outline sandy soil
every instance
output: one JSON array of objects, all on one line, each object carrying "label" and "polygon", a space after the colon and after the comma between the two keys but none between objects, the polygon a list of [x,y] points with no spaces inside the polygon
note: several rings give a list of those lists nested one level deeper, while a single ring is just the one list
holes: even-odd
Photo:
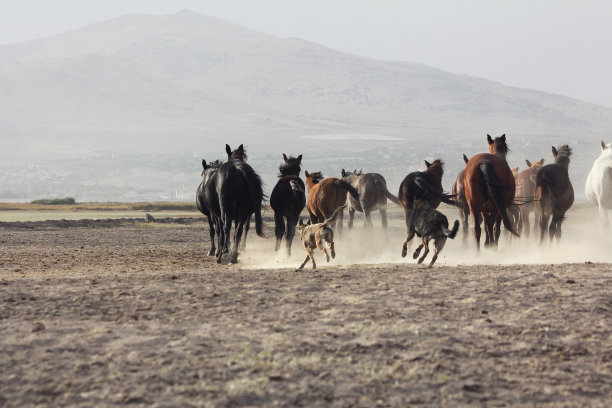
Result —
[{"label": "sandy soil", "polygon": [[[498,253],[509,259],[503,250],[477,258],[457,241],[449,242],[436,268],[425,269],[399,257],[400,229],[373,246],[376,251],[392,242],[390,254],[364,256],[371,264],[356,264],[346,255],[354,249],[348,238],[338,238],[338,258],[328,267],[317,253],[320,269],[295,272],[304,255],[296,244],[291,261],[274,256],[272,239],[251,238],[238,266],[216,265],[206,254],[210,245],[204,225],[153,225],[140,222],[102,227],[99,223],[77,227],[3,225],[0,237],[0,407],[41,406],[309,406],[365,407],[384,406],[493,406],[606,407],[612,405],[612,269],[610,263],[545,263],[517,265],[489,265]],[[468,265],[455,257],[467,253],[484,264]],[[528,259],[520,247],[510,245],[516,261]]]}]

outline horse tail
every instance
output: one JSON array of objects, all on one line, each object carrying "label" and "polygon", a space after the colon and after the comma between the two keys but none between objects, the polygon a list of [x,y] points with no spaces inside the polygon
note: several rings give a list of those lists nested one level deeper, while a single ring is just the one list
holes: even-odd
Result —
[{"label": "horse tail", "polygon": [[255,227],[257,235],[264,238],[266,237],[263,231],[263,224],[261,212],[262,202],[265,198],[263,191],[263,183],[261,177],[247,164],[241,161],[240,164],[236,164],[236,166],[242,173],[245,177],[248,183],[251,199],[255,217]]},{"label": "horse tail", "polygon": [[345,203],[344,205],[337,208],[332,215],[332,216],[324,221],[323,224],[327,224],[333,222],[341,211],[347,206]]},{"label": "horse tail", "polygon": [[453,239],[454,239],[458,231],[459,227],[459,221],[457,220],[455,220],[452,230],[446,229],[448,228],[443,228],[443,232],[448,238]]},{"label": "horse tail", "polygon": [[516,231],[509,218],[505,204],[499,190],[503,188],[491,163],[485,160],[479,166],[484,178],[487,189],[497,209],[502,216],[503,223],[506,229],[507,229],[514,235],[518,237],[520,236]]},{"label": "horse tail", "polygon": [[336,185],[337,185],[345,189],[354,199],[359,200],[359,195],[356,189],[349,183],[341,179],[337,179],[339,180],[335,181]]},{"label": "horse tail", "polygon": [[443,202],[452,206],[458,207],[460,206],[455,200],[455,196],[447,194],[440,192],[424,177],[417,175],[414,180],[415,184],[420,188],[432,196],[439,199]]}]

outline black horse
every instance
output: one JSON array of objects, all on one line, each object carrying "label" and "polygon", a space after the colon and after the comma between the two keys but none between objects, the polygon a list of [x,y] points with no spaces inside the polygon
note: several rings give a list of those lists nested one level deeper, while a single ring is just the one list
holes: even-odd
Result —
[{"label": "black horse", "polygon": [[220,238],[219,232],[220,228],[220,213],[218,197],[213,184],[209,183],[218,169],[222,162],[218,160],[208,163],[204,160],[202,160],[203,171],[201,172],[202,180],[197,190],[196,197],[196,204],[198,208],[208,219],[211,244],[211,248],[208,255],[218,255],[222,248],[220,242],[217,249],[215,245],[215,232],[217,232],[217,238]]},{"label": "black horse", "polygon": [[291,247],[299,217],[306,203],[306,198],[305,193],[306,189],[303,180],[300,178],[302,154],[296,158],[287,156],[283,154],[284,163],[279,168],[279,179],[272,192],[270,198],[270,204],[274,212],[276,242],[275,251],[279,250],[283,236],[285,234],[287,256],[291,257]]},{"label": "black horse", "polygon": [[[566,213],[572,205],[574,200],[574,192],[572,184],[569,177],[568,171],[572,149],[567,145],[563,145],[557,150],[553,145],[552,150],[554,158],[554,163],[543,166],[537,174],[536,179],[536,214],[540,224],[540,245],[544,241],[547,231],[551,242],[556,238],[558,243],[561,237],[561,225],[565,218]],[[548,227],[548,222],[552,215],[552,219]]]},{"label": "black horse", "polygon": [[[232,223],[235,223],[234,244],[230,259],[230,263],[237,263],[238,251],[245,225],[249,220],[251,215],[255,213],[255,223],[256,231],[259,236],[264,237],[261,213],[261,207],[264,197],[261,177],[247,163],[240,159],[232,159],[221,165],[211,179],[217,193],[220,213],[220,240],[223,245],[223,250],[218,253],[217,262],[221,263],[222,252],[229,251],[230,234]],[[230,148],[226,145],[229,155]]]},{"label": "black horse", "polygon": [[[225,149],[228,157],[228,161],[233,160],[247,161],[248,157],[245,149],[242,143],[238,148],[232,150],[231,148],[227,143]],[[249,216],[247,221],[244,227],[244,236],[241,241],[241,245],[240,250],[243,251],[246,249],[246,242],[251,220],[251,216]],[[237,221],[234,222],[234,228],[238,227]]]}]

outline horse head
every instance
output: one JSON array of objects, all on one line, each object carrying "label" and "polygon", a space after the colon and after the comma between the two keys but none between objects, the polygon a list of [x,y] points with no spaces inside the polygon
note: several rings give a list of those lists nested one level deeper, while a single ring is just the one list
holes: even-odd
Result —
[{"label": "horse head", "polygon": [[233,150],[231,148],[227,143],[226,145],[226,152],[228,156],[228,160],[237,160],[246,161],[248,157],[242,143],[237,149]]},{"label": "horse head", "polygon": [[554,158],[554,163],[562,166],[566,168],[569,166],[570,158],[572,154],[572,149],[567,145],[561,145],[558,150],[552,145],[552,151]]},{"label": "horse head", "polygon": [[424,160],[425,163],[427,168],[426,171],[429,174],[435,175],[438,180],[441,181],[442,179],[443,174],[444,170],[444,163],[441,159],[437,159],[430,163],[426,160]]},{"label": "horse head", "polygon": [[504,134],[501,136],[494,139],[487,133],[487,139],[489,146],[489,153],[501,156],[505,158],[509,150],[509,149],[506,143],[506,135]]},{"label": "horse head", "polygon": [[292,156],[288,157],[283,153],[283,157],[284,163],[279,166],[279,177],[282,177],[292,175],[299,176],[301,171],[301,167],[302,155],[299,155],[296,159]]}]

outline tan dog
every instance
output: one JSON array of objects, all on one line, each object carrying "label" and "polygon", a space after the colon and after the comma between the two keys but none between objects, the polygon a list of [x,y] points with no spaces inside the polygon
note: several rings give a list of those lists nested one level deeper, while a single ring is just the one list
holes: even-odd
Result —
[{"label": "tan dog", "polygon": [[333,222],[337,216],[346,206],[346,204],[336,209],[331,217],[325,220],[324,222],[310,225],[310,221],[305,225],[300,218],[298,228],[301,232],[302,243],[307,252],[306,258],[298,269],[299,270],[303,269],[308,260],[312,260],[313,269],[316,269],[316,265],[313,254],[314,248],[318,248],[326,255],[327,263],[331,260],[326,248],[328,243],[331,251],[331,258],[335,258],[335,252],[333,238],[333,230],[327,225]]}]

